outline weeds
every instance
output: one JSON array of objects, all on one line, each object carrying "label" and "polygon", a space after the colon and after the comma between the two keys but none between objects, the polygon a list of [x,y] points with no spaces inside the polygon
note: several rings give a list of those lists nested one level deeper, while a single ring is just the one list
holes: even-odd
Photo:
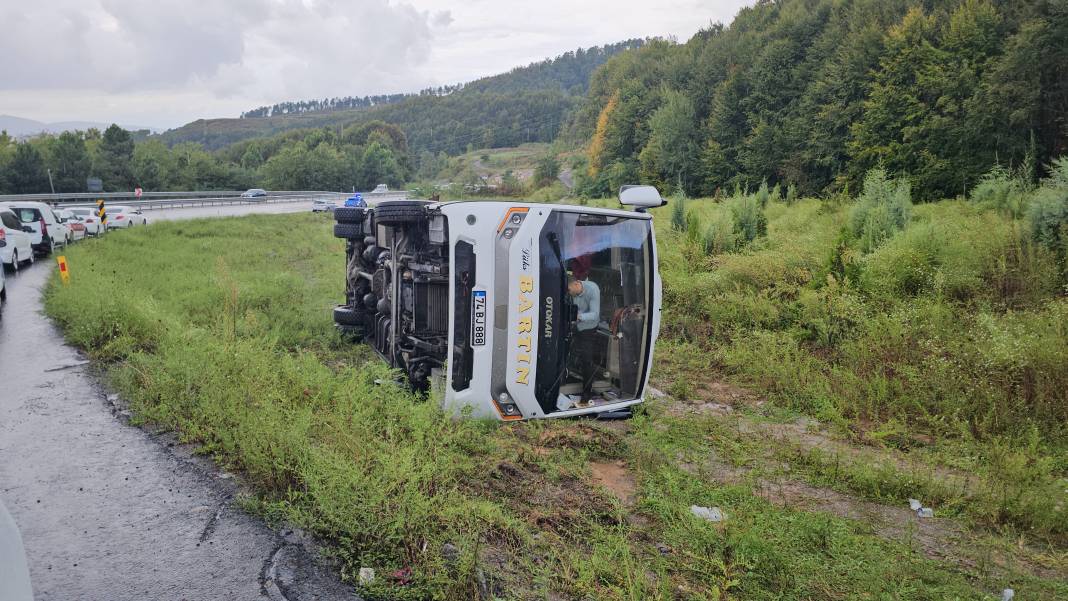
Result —
[{"label": "weeds", "polygon": [[[483,585],[502,598],[823,598],[844,593],[863,598],[981,598],[1003,580],[948,567],[874,534],[859,522],[770,503],[745,482],[729,483],[681,464],[715,454],[742,465],[765,452],[768,440],[734,434],[713,419],[637,416],[624,433],[576,421],[511,425],[454,419],[393,383],[393,376],[361,347],[342,342],[333,331],[329,313],[340,289],[343,248],[320,217],[307,215],[160,224],[73,247],[67,256],[78,271],[70,286],[51,285],[45,305],[70,340],[107,364],[110,382],[129,399],[139,418],[168,426],[242,473],[260,496],[246,506],[310,529],[327,540],[349,579],[364,565],[384,573],[410,566],[415,579],[409,588],[380,583],[360,592],[369,599],[472,599]],[[1068,468],[1063,461],[1068,304],[1041,285],[1028,288],[1019,310],[1006,311],[983,286],[1019,273],[1022,260],[990,261],[1020,238],[998,218],[973,210],[957,230],[951,208],[920,207],[916,224],[932,223],[927,233],[890,236],[876,252],[852,262],[864,286],[822,273],[828,253],[849,217],[843,206],[826,210],[816,200],[766,204],[764,232],[743,248],[724,243],[736,220],[729,203],[675,202],[660,234],[666,305],[657,369],[677,383],[668,391],[680,398],[701,399],[710,374],[722,371],[751,384],[777,405],[819,417],[842,428],[869,431],[884,444],[906,444],[914,433],[932,433],[952,450],[941,457],[977,474],[977,493],[942,489],[938,480],[795,451],[778,456],[801,476],[870,497],[896,501],[917,488],[955,514],[1035,536],[1060,536],[1067,530],[1056,493]],[[589,483],[587,461],[592,458],[624,460],[638,487],[634,507],[626,507]],[[969,258],[960,246],[924,243],[925,236],[968,231],[978,224],[998,232]],[[1063,584],[1023,578],[1017,589],[1039,599],[1065,593]],[[716,526],[688,514],[690,504],[722,506],[731,519]],[[895,271],[893,257],[916,244],[920,279]],[[714,260],[693,262],[686,247],[712,240]],[[1040,252],[1030,265],[1036,274],[1050,271]],[[686,236],[690,215],[700,226],[693,241]],[[445,543],[458,547],[460,557],[445,557]]]}]

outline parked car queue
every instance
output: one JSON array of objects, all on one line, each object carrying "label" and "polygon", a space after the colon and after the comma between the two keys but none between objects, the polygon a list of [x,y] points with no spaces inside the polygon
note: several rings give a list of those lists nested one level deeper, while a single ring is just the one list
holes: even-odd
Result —
[{"label": "parked car queue", "polygon": [[58,209],[41,202],[0,202],[0,315],[7,291],[4,272],[15,272],[34,263],[37,258],[52,255],[56,250],[89,237],[96,237],[107,230],[128,228],[147,224],[147,219],[139,208],[127,206],[106,206],[107,219],[106,230],[98,217],[96,207],[75,207]]}]

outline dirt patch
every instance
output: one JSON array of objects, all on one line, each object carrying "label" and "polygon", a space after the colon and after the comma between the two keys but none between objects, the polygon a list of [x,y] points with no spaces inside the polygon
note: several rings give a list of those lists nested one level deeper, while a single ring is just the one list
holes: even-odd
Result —
[{"label": "dirt patch", "polygon": [[756,395],[742,388],[724,382],[712,381],[697,384],[687,400],[683,400],[669,397],[657,390],[651,395],[657,398],[668,398],[668,413],[677,416],[696,413],[728,414],[744,406],[760,406],[764,402]]},{"label": "dirt patch", "polygon": [[[713,453],[702,459],[676,457],[681,468],[690,474],[728,484],[751,484],[755,494],[778,506],[805,511],[822,512],[857,522],[871,528],[872,534],[904,545],[926,557],[954,564],[971,573],[980,566],[1007,574],[1009,565],[1043,578],[1064,578],[1056,571],[1057,561],[1050,567],[1041,554],[1026,545],[1009,550],[996,547],[981,533],[965,528],[954,520],[936,517],[920,518],[906,506],[888,506],[796,480],[761,477],[749,467],[735,465]],[[655,395],[668,415],[678,417],[709,415],[727,425],[740,436],[760,438],[770,444],[761,446],[765,455],[755,463],[781,461],[781,455],[817,451],[842,458],[844,462],[891,466],[905,472],[929,475],[967,495],[975,483],[975,478],[962,470],[924,462],[922,457],[891,448],[885,448],[865,437],[852,441],[839,438],[818,421],[807,417],[786,423],[765,421],[739,409],[761,407],[766,402],[746,390],[721,382],[696,384],[694,397],[685,402],[665,395]]]},{"label": "dirt patch", "polygon": [[788,480],[775,481],[759,480],[754,487],[754,492],[775,505],[808,511],[818,511],[853,520],[869,525],[874,533],[884,538],[904,544],[932,559],[960,559],[959,542],[964,535],[963,529],[951,521],[935,518],[920,518],[907,507],[898,508],[858,499],[830,489],[813,486],[803,482]]},{"label": "dirt patch", "polygon": [[810,451],[815,449],[856,462],[888,464],[903,472],[932,474],[948,486],[968,495],[976,479],[964,471],[940,465],[921,463],[899,450],[883,447],[865,438],[867,444],[859,446],[852,441],[842,440],[830,432],[817,420],[807,417],[801,417],[792,422],[782,423],[763,421],[752,417],[739,409],[763,407],[766,401],[750,391],[728,383],[712,381],[698,384],[693,398],[684,401],[662,394],[653,396],[661,399],[665,403],[667,414],[676,417],[695,415],[711,415],[725,418],[741,434],[751,435],[776,442],[778,447],[789,446],[801,451]]},{"label": "dirt patch", "polygon": [[621,460],[614,462],[590,462],[593,481],[607,490],[626,505],[630,505],[634,502],[636,489],[636,482]]},{"label": "dirt patch", "polygon": [[817,449],[829,455],[835,455],[854,463],[862,463],[874,466],[889,465],[902,472],[920,474],[930,474],[948,488],[957,490],[966,495],[970,493],[976,478],[964,471],[937,464],[922,462],[899,450],[874,446],[858,446],[837,438],[821,427],[819,422],[810,418],[802,418],[790,423],[763,423],[741,418],[736,425],[741,433],[754,434],[799,451],[809,451]]},{"label": "dirt patch", "polygon": [[613,507],[602,495],[596,494],[589,482],[577,475],[549,478],[537,464],[522,462],[513,463],[502,460],[491,470],[483,483],[484,490],[480,493],[490,498],[507,499],[512,508],[531,526],[560,535],[572,533],[581,527],[584,521],[591,518],[602,523],[614,523],[616,519]]},{"label": "dirt patch", "polygon": [[607,457],[616,457],[621,455],[623,443],[620,431],[615,429],[604,429],[588,424],[564,424],[557,427],[551,427],[540,434],[534,442],[538,446],[551,449],[584,449],[596,455]]},{"label": "dirt patch", "polygon": [[928,558],[953,564],[968,572],[973,572],[982,565],[996,573],[1009,574],[1009,565],[1040,578],[1064,580],[1064,572],[1042,562],[1043,552],[1022,545],[1012,549],[994,548],[979,535],[948,519],[919,517],[907,507],[895,507],[855,498],[843,493],[792,480],[773,481],[761,479],[754,482],[754,493],[777,506],[805,511],[822,512],[855,521],[870,527],[872,532],[879,537],[899,543]]}]

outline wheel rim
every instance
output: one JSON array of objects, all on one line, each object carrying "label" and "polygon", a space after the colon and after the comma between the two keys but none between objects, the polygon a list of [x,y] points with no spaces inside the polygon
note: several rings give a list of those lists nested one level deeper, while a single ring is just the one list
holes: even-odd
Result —
[{"label": "wheel rim", "polygon": [[13,270],[18,272],[19,268],[19,258],[17,252],[17,250],[13,250],[12,261]]}]

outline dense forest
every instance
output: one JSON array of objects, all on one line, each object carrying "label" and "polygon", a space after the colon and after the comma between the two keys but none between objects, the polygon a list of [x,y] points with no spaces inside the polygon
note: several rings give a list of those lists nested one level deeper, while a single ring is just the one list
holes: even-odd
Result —
[{"label": "dense forest", "polygon": [[739,13],[729,27],[712,26],[681,45],[658,41],[612,58],[592,78],[588,100],[566,133],[573,144],[589,142],[580,188],[585,194],[600,195],[639,179],[693,195],[712,195],[718,190],[754,187],[763,181],[796,185],[803,194],[857,187],[864,173],[875,166],[907,175],[922,199],[961,195],[995,164],[1023,171],[1033,182],[1042,166],[1068,149],[1068,5],[1063,0],[763,0]]}]

